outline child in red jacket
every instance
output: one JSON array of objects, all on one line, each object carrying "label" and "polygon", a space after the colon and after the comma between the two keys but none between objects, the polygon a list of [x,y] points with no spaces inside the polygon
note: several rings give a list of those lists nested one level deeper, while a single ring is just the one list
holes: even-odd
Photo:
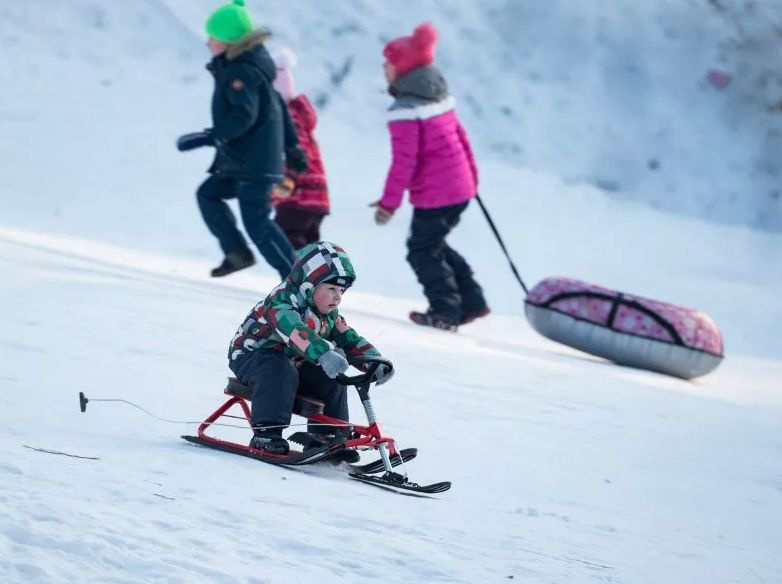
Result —
[{"label": "child in red jacket", "polygon": [[296,173],[286,166],[284,182],[275,188],[272,195],[272,202],[276,212],[274,220],[281,227],[295,249],[299,249],[310,243],[320,240],[320,225],[324,216],[329,213],[329,200],[326,176],[318,145],[313,134],[317,121],[317,115],[311,103],[303,93],[296,96],[292,71],[296,64],[296,56],[290,48],[281,48],[272,55],[278,71],[273,85],[286,102],[297,131],[301,149],[305,152],[308,159],[308,170],[303,173]]}]

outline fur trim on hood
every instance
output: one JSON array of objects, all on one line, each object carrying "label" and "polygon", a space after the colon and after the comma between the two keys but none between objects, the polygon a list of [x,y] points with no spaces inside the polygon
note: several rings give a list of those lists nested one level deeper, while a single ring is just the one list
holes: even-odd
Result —
[{"label": "fur trim on hood", "polygon": [[229,61],[235,59],[244,53],[256,47],[264,44],[272,35],[271,30],[265,27],[261,27],[247,34],[234,44],[230,45],[226,51],[226,57]]}]

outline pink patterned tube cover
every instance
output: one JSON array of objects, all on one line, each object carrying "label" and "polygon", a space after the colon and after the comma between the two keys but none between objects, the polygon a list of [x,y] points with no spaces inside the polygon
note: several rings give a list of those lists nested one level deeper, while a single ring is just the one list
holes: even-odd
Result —
[{"label": "pink patterned tube cover", "polygon": [[622,293],[577,280],[561,277],[551,277],[541,281],[528,293],[526,303],[563,313],[578,319],[606,327],[613,330],[706,352],[721,357],[723,356],[723,338],[715,322],[706,314],[698,310]]}]

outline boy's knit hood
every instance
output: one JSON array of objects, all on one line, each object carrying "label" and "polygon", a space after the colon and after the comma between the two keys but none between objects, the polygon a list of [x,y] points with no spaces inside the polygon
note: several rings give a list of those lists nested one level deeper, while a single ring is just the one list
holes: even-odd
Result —
[{"label": "boy's knit hood", "polygon": [[338,283],[346,288],[353,284],[356,276],[351,262],[346,252],[341,246],[325,241],[321,241],[309,244],[297,252],[297,259],[286,281],[286,287],[295,289],[297,297],[311,305],[313,290],[319,284],[334,279],[338,279]]},{"label": "boy's knit hood", "polygon": [[320,241],[306,246],[300,250],[291,273],[272,293],[256,305],[234,335],[229,346],[230,363],[236,363],[249,352],[260,349],[278,350],[290,358],[318,363],[321,357],[336,346],[353,356],[380,355],[376,349],[347,324],[336,308],[326,314],[319,313],[313,301],[313,290],[318,284],[331,281],[335,278],[342,279],[341,287],[349,285],[355,277],[354,269],[344,249],[330,242]]}]

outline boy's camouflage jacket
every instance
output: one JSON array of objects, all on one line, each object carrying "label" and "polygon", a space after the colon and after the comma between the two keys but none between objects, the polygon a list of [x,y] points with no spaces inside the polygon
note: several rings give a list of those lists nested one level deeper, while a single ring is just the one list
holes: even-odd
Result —
[{"label": "boy's camouflage jacket", "polygon": [[296,360],[306,359],[316,363],[323,354],[336,346],[344,350],[348,356],[379,355],[378,351],[345,322],[336,309],[323,316],[316,309],[312,296],[315,286],[338,275],[352,282],[355,278],[354,269],[344,249],[332,243],[321,241],[306,246],[298,252],[296,262],[288,278],[278,286],[261,302],[254,307],[232,339],[229,348],[229,360],[233,361],[241,355],[257,349],[275,349]]}]

